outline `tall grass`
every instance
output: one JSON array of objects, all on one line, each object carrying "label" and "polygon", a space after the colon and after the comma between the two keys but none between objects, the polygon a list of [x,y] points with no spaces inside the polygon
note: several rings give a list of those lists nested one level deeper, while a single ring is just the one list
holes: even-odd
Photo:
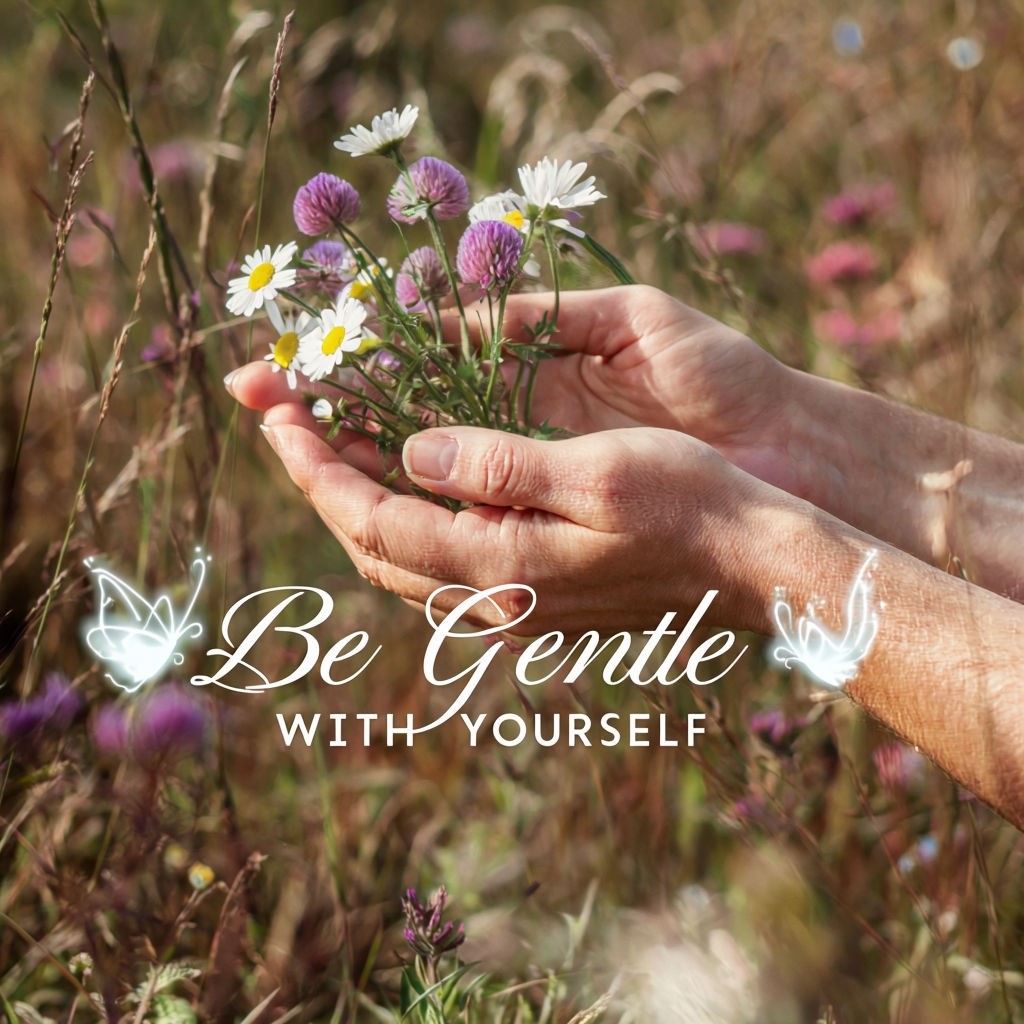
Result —
[{"label": "tall grass", "polygon": [[[610,200],[595,209],[597,235],[627,259],[630,272],[745,330],[785,360],[1016,438],[1022,435],[1020,167],[1024,28],[1019,11],[958,7],[942,14],[921,0],[861,12],[862,52],[837,53],[827,8],[764,2],[558,6],[495,3],[300,5],[288,31],[283,9],[88,2],[63,4],[59,17],[27,2],[14,7],[0,62],[0,309],[0,444],[4,511],[0,520],[0,709],[36,697],[56,671],[83,700],[70,724],[8,736],[0,755],[0,1003],[9,1020],[395,1020],[402,998],[401,893],[446,883],[469,938],[458,954],[488,973],[458,1019],[497,1021],[1014,1021],[1022,1018],[1020,835],[848,706],[820,702],[798,681],[751,657],[711,694],[621,692],[598,683],[518,693],[504,661],[475,700],[474,711],[653,711],[685,737],[685,714],[707,712],[710,732],[692,748],[469,747],[462,730],[439,730],[406,747],[284,747],[275,713],[429,713],[435,699],[421,673],[428,628],[418,613],[361,581],[265,450],[253,417],[238,414],[219,382],[264,342],[227,319],[222,300],[232,264],[257,241],[289,237],[293,189],[333,159],[329,142],[350,125],[403,101],[422,105],[425,147],[461,162],[482,192],[545,153],[587,160]],[[78,640],[81,621],[94,607],[83,558],[102,553],[146,593],[179,596],[197,543],[213,556],[214,583],[203,595],[204,651],[236,597],[285,582],[320,586],[334,596],[333,636],[363,628],[384,648],[369,673],[341,691],[293,685],[272,696],[194,695],[208,724],[201,742],[147,752],[104,745],[101,716],[146,704],[117,697]],[[805,262],[840,239],[869,243],[879,268],[854,284],[813,285]],[[886,212],[845,227],[826,218],[822,202],[853,185],[891,183],[894,202]],[[980,66],[958,72],[944,56],[948,39],[964,32],[985,44]],[[358,161],[350,169],[370,206],[391,184]],[[761,231],[729,252],[723,222]],[[295,651],[281,644],[268,671],[294,664]]]}]

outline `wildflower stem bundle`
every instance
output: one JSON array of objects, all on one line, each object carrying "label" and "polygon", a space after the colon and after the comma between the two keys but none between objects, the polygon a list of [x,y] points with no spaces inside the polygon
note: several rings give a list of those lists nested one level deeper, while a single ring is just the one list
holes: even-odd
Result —
[{"label": "wildflower stem bundle", "polygon": [[[228,289],[227,309],[242,317],[265,314],[276,334],[266,358],[296,389],[300,376],[318,387],[313,413],[327,424],[330,440],[343,430],[372,439],[384,458],[398,454],[406,438],[427,427],[468,424],[542,437],[552,436],[558,425],[533,423],[531,411],[535,377],[542,360],[555,353],[560,268],[566,255],[593,256],[621,282],[630,280],[621,263],[580,229],[578,210],[603,198],[583,164],[546,159],[518,170],[522,192],[507,191],[472,202],[465,177],[448,162],[428,155],[409,163],[401,150],[419,115],[415,106],[384,113],[344,135],[334,146],[353,157],[374,155],[390,160],[399,173],[387,199],[387,213],[394,224],[425,228],[430,243],[411,249],[402,230],[404,257],[395,274],[387,258],[377,253],[354,226],[362,214],[362,199],[350,183],[330,173],[320,172],[297,190],[292,209],[298,229],[318,239],[298,257],[299,244],[264,245],[246,258]],[[504,314],[509,293],[542,273],[534,249],[543,251],[554,296],[552,309],[519,340],[504,336]],[[445,223],[468,214],[468,223],[453,253],[445,239]]]}]

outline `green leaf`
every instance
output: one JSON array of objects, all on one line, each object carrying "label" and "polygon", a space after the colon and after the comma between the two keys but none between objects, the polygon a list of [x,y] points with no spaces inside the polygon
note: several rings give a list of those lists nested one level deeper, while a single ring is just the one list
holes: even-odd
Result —
[{"label": "green leaf", "polygon": [[582,241],[585,248],[601,263],[609,270],[619,283],[624,285],[635,284],[635,280],[623,264],[608,250],[589,235],[584,235]]},{"label": "green leaf", "polygon": [[196,1015],[190,1003],[185,999],[174,995],[162,994],[154,997],[148,1019],[155,1024],[196,1024]]}]

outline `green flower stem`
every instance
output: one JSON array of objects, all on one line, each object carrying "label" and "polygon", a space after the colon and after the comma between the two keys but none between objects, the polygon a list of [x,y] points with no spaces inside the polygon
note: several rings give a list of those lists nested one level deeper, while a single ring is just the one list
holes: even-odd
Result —
[{"label": "green flower stem", "polygon": [[[321,382],[338,390],[360,404],[368,407],[377,413],[378,421],[385,428],[390,426],[390,422],[400,418],[413,427],[413,433],[419,429],[418,421],[414,420],[397,408],[385,406],[372,398],[366,393],[350,387],[338,381],[324,377]],[[377,383],[360,371],[360,375],[372,385]]]},{"label": "green flower stem", "polygon": [[[384,286],[388,280],[385,267],[374,253],[362,240],[356,232],[339,221],[335,221],[335,227],[342,239],[349,245],[358,259],[360,255],[365,259],[369,259],[377,273],[371,275],[371,285],[384,306],[390,314],[396,317],[401,317],[402,312],[394,300],[390,289]],[[368,269],[361,265],[360,270]]]},{"label": "green flower stem", "polygon": [[494,315],[494,306],[492,297],[488,293],[488,308],[490,323],[490,344],[489,349],[490,367],[484,403],[488,411],[492,414],[493,419],[492,426],[501,428],[500,410],[495,408],[493,399],[495,389],[499,376],[502,348],[501,326],[503,319],[508,290],[507,286],[500,292],[497,321]]},{"label": "green flower stem", "polygon": [[[545,225],[543,233],[551,270],[554,299],[553,307],[550,317],[552,329],[548,336],[557,328],[557,321],[560,309],[560,283],[557,260],[557,249],[549,226]],[[532,352],[529,366],[524,411],[525,426],[528,430],[532,422],[532,408],[538,365],[535,357]]]},{"label": "green flower stem", "polygon": [[315,318],[319,319],[323,311],[313,306],[292,291],[286,290],[280,290],[280,294],[301,308]]},{"label": "green flower stem", "polygon": [[468,365],[471,361],[471,352],[466,315],[459,290],[458,283],[443,236],[439,223],[432,210],[427,213],[427,222],[435,248],[440,258],[451,288],[455,303],[459,313],[460,323],[460,342],[464,362]]}]

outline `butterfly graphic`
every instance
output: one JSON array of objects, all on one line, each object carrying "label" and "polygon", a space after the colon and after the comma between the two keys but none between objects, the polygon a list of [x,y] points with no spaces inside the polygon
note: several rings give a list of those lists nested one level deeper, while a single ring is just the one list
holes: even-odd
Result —
[{"label": "butterfly graphic", "polygon": [[199,621],[190,619],[204,581],[209,556],[204,557],[198,551],[191,564],[193,588],[184,611],[178,617],[168,595],[161,595],[152,603],[130,585],[91,558],[84,560],[98,593],[97,615],[86,623],[85,642],[97,659],[107,667],[106,678],[116,686],[130,693],[164,673],[172,665],[181,665],[185,658],[178,648],[201,635],[204,628]]},{"label": "butterfly graphic", "polygon": [[872,593],[869,572],[877,557],[877,550],[871,549],[855,578],[847,601],[842,634],[833,633],[819,622],[813,607],[808,604],[806,615],[798,617],[794,627],[794,614],[781,588],[777,589],[772,611],[779,637],[772,649],[773,658],[789,669],[796,663],[826,687],[841,690],[857,673],[860,663],[867,655],[878,632],[879,620],[871,601]]}]

